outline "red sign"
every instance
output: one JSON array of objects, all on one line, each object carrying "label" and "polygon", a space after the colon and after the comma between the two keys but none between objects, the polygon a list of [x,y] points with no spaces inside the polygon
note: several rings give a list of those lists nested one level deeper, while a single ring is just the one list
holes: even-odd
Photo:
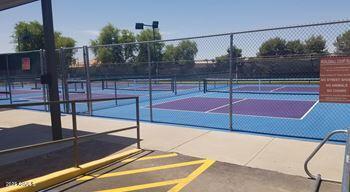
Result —
[{"label": "red sign", "polygon": [[22,71],[29,71],[31,68],[30,62],[30,58],[26,57],[22,58]]},{"label": "red sign", "polygon": [[325,57],[321,59],[320,70],[320,94],[319,98],[320,102],[327,102],[346,103],[350,103],[350,57],[333,57]]}]

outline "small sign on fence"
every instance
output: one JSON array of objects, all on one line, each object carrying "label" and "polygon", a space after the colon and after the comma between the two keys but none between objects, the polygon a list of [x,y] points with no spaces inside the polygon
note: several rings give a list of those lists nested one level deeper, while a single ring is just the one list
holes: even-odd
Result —
[{"label": "small sign on fence", "polygon": [[31,68],[30,62],[30,58],[29,57],[26,57],[22,58],[22,71],[29,71]]},{"label": "small sign on fence", "polygon": [[320,93],[319,98],[320,102],[327,102],[346,103],[350,103],[350,57],[336,56],[328,56],[330,57],[325,57],[321,59],[320,68]]}]

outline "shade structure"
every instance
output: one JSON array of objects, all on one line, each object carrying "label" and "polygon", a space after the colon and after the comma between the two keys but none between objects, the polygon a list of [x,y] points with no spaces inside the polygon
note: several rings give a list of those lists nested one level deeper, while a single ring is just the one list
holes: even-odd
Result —
[{"label": "shade structure", "polygon": [[22,5],[30,3],[37,1],[39,0],[0,0],[0,11],[8,9]]}]

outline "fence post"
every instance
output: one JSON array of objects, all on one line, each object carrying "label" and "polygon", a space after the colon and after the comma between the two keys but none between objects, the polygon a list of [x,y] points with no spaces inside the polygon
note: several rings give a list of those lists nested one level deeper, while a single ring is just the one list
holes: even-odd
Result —
[{"label": "fence post", "polygon": [[[63,48],[60,48],[59,51],[59,69],[62,69],[61,74],[62,80],[61,78],[62,94],[63,100],[68,101],[69,101],[69,85],[67,81],[67,71],[69,67],[70,66],[65,64],[65,59],[64,52]],[[64,104],[65,112],[68,113],[69,113],[69,103],[65,103],[67,104]]]},{"label": "fence post", "polygon": [[148,67],[149,89],[149,102],[150,108],[149,106],[150,112],[150,121],[153,122],[153,113],[152,96],[152,76],[151,78],[152,74],[151,72],[152,70],[152,66],[151,55],[150,46],[148,42],[147,45],[148,61]]},{"label": "fence post", "polygon": [[87,102],[88,110],[89,115],[92,115],[92,105],[91,98],[92,100],[91,91],[90,77],[89,68],[89,53],[88,48],[89,47],[85,46],[83,47],[84,63],[86,78],[85,82],[86,82],[87,97],[88,103]]},{"label": "fence post", "polygon": [[8,54],[6,56],[6,63],[7,75],[6,73],[7,79],[6,77],[7,81],[8,90],[9,94],[10,104],[13,104],[12,91],[11,83],[12,84],[10,73]]},{"label": "fence post", "polygon": [[[233,34],[231,34],[230,37],[230,43],[229,60],[229,74],[230,78],[229,87],[229,127],[230,131],[233,131],[233,110],[232,112],[233,106],[232,107],[233,98],[233,94],[232,96],[233,89],[232,84],[233,80],[233,76],[232,72],[233,68],[233,57]],[[236,73],[237,75],[237,72]]]},{"label": "fence post", "polygon": [[[40,63],[41,71],[41,75],[44,75],[46,72],[45,67],[44,50],[42,49],[41,48],[39,53],[40,55]],[[46,102],[48,101],[47,96],[47,89],[46,84],[43,84],[41,85],[42,87],[43,101]],[[44,110],[47,111],[48,111],[48,106],[46,105],[44,105]]]}]

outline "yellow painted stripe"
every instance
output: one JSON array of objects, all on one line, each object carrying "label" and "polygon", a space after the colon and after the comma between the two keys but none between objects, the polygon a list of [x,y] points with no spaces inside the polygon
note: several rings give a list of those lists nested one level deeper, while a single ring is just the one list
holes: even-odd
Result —
[{"label": "yellow painted stripe", "polygon": [[150,183],[138,185],[131,186],[119,188],[105,190],[99,191],[96,192],[126,192],[139,190],[152,188],[165,186],[170,185],[178,184],[179,183],[183,182],[184,179],[173,179],[175,180],[170,180],[159,182]]},{"label": "yellow painted stripe", "polygon": [[173,157],[177,156],[177,153],[169,153],[171,154],[159,155],[150,156],[138,158],[131,158],[121,161],[124,163],[135,161],[151,160],[156,159],[166,158]]},{"label": "yellow painted stripe", "polygon": [[57,184],[64,181],[71,179],[80,175],[111,163],[136,153],[141,152],[141,149],[134,149],[126,151],[120,153],[103,158],[99,160],[93,161],[82,165],[78,168],[74,167],[59,171],[40,177],[30,180],[23,182],[26,183],[33,183],[35,186],[13,186],[2,188],[1,187],[0,192],[33,192],[41,190]]},{"label": "yellow painted stripe", "polygon": [[82,177],[76,180],[81,181],[92,179],[95,178],[106,178],[119,176],[126,175],[141,173],[148,172],[163,170],[168,169],[181,167],[205,163],[208,160],[195,160],[197,161],[192,161],[180,163],[166,165],[153,167],[138,169],[124,171],[108,173],[106,174],[96,175]]},{"label": "yellow painted stripe", "polygon": [[213,164],[214,164],[215,161],[211,160],[206,160],[202,165],[193,172],[181,182],[180,182],[168,191],[169,192],[178,192],[183,188],[189,183],[191,182],[206,170]]}]

